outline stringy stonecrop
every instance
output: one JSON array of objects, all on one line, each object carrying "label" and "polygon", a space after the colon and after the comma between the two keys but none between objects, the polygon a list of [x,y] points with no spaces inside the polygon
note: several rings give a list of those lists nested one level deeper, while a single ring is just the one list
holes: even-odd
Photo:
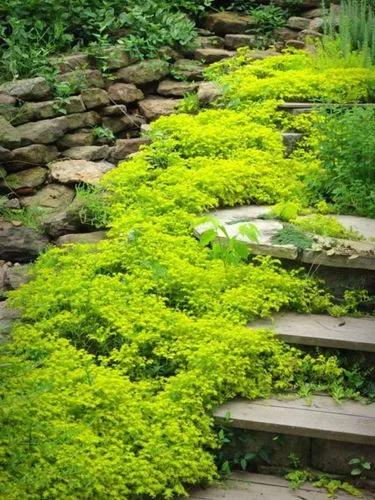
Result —
[{"label": "stringy stonecrop", "polygon": [[[23,310],[22,320],[14,328],[12,342],[1,348],[1,495],[5,498],[169,498],[185,493],[187,486],[212,480],[217,475],[212,451],[220,444],[212,429],[211,409],[237,395],[249,398],[266,397],[272,392],[297,389],[306,383],[325,391],[341,385],[351,394],[336,358],[313,357],[281,343],[268,331],[251,331],[245,324],[284,308],[302,312],[333,310],[333,299],[316,281],[297,271],[286,272],[275,259],[255,258],[252,262],[229,265],[219,259],[210,259],[210,252],[192,237],[199,214],[213,207],[250,203],[275,203],[297,198],[308,203],[309,194],[303,184],[306,174],[320,165],[301,158],[284,159],[281,134],[277,131],[269,103],[263,108],[246,104],[241,112],[223,109],[203,111],[196,116],[174,116],[157,120],[152,129],[153,143],[104,177],[111,228],[107,239],[95,246],[80,245],[50,249],[38,259],[33,271],[34,279],[12,295],[12,303]],[[291,59],[289,55],[263,62],[266,71],[268,67]],[[315,94],[329,92],[323,84],[314,81]],[[270,96],[258,88],[258,100]]]}]

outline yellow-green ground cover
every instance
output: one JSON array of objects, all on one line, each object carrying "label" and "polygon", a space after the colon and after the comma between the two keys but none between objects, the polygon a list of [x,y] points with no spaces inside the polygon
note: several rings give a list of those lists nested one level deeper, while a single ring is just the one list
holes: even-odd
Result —
[{"label": "yellow-green ground cover", "polygon": [[227,88],[221,109],[201,111],[197,116],[181,115],[159,119],[152,128],[153,143],[107,175],[103,181],[111,226],[107,239],[97,245],[54,248],[42,255],[34,267],[34,280],[11,295],[13,305],[22,309],[23,317],[13,330],[13,341],[1,348],[0,467],[0,489],[2,498],[127,498],[131,499],[168,498],[184,493],[189,485],[210,481],[217,476],[213,451],[221,444],[213,431],[212,408],[237,395],[249,398],[266,397],[272,392],[308,387],[331,391],[342,385],[349,396],[355,394],[336,358],[313,357],[281,343],[268,331],[252,331],[245,326],[253,318],[265,317],[281,309],[339,312],[332,297],[315,281],[300,272],[284,270],[278,262],[266,257],[231,265],[220,259],[213,259],[210,251],[192,237],[199,215],[210,208],[248,203],[281,203],[293,199],[308,207],[310,194],[304,179],[321,167],[311,153],[300,153],[286,160],[278,125],[284,118],[275,111],[277,101],[301,91],[308,98],[347,101],[365,99],[374,88],[375,72],[364,68],[314,69],[315,58],[298,52],[255,63],[244,61],[244,56],[210,70]]}]

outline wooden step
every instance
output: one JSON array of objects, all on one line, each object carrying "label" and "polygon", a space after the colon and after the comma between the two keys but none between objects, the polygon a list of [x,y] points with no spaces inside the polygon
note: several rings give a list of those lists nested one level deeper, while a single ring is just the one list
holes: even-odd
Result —
[{"label": "wooden step", "polygon": [[249,328],[268,328],[274,330],[279,337],[286,342],[292,344],[304,345],[338,349],[343,349],[375,353],[375,317],[353,318],[347,317],[335,318],[324,315],[319,315],[288,313],[275,315],[273,320],[269,319],[261,320],[249,324]]},{"label": "wooden step", "polygon": [[327,106],[331,108],[340,108],[367,107],[373,107],[375,103],[352,103],[342,104],[311,102],[286,102],[279,105],[278,108],[279,110],[288,112],[292,114],[298,114],[312,111],[321,107],[326,108]]},{"label": "wooden step", "polygon": [[[306,483],[296,490],[291,490],[288,482],[284,479],[273,475],[241,472],[233,472],[229,479],[207,489],[197,488],[190,493],[189,498],[196,500],[297,500],[327,500],[327,491],[323,489],[319,489],[308,483]],[[337,500],[353,498],[353,497],[343,492],[339,492],[334,495]],[[375,496],[370,493],[363,492],[362,498],[366,500],[375,498]]]},{"label": "wooden step", "polygon": [[238,399],[223,405],[214,412],[214,416],[219,420],[230,418],[232,427],[249,430],[271,432],[352,443],[371,445],[375,445],[375,404],[366,405],[353,401],[346,401],[339,404],[329,396],[313,396],[311,404],[304,399],[279,399],[275,397],[265,400],[248,401]]}]

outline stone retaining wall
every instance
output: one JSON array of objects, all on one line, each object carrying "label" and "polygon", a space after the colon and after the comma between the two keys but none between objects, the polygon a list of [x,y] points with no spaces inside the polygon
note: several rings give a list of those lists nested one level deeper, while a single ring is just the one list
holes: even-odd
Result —
[{"label": "stone retaining wall", "polygon": [[[53,91],[50,84],[40,77],[0,84],[0,194],[7,197],[2,206],[10,209],[35,208],[46,210],[43,219],[43,232],[25,226],[16,221],[0,221],[0,259],[13,262],[26,262],[34,259],[49,243],[66,234],[86,232],[91,230],[79,219],[74,187],[79,183],[93,184],[107,171],[148,142],[147,137],[141,137],[142,131],[147,130],[148,123],[163,115],[174,113],[183,96],[196,91],[202,104],[208,104],[218,93],[211,83],[202,83],[203,71],[207,64],[233,56],[236,49],[242,46],[256,47],[256,38],[247,32],[253,25],[253,18],[228,12],[208,13],[199,30],[198,44],[196,50],[178,54],[168,47],[162,50],[159,58],[140,61],[131,60],[120,46],[106,48],[96,59],[84,53],[76,53],[50,62],[58,71],[56,81],[61,97]],[[306,35],[321,36],[322,10],[314,7],[320,4],[320,0],[310,0],[305,3],[306,10],[303,17],[293,17],[288,20],[287,27],[277,33],[279,40],[276,50],[288,45],[303,46]],[[269,50],[256,52],[253,57],[262,58],[275,53]],[[62,98],[61,87],[69,88],[71,96]],[[106,68],[105,73],[98,69],[104,60]],[[113,136],[107,138],[109,130]]]}]

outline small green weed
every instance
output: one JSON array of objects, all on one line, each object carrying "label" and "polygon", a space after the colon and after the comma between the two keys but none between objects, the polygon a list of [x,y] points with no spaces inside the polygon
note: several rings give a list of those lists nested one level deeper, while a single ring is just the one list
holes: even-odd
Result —
[{"label": "small green weed", "polygon": [[193,93],[184,96],[183,100],[180,102],[177,109],[179,113],[195,114],[199,112],[200,108],[200,105],[197,94]]},{"label": "small green weed", "polygon": [[0,197],[0,217],[9,222],[16,222],[24,226],[38,231],[42,231],[42,224],[41,220],[42,216],[46,214],[46,210],[39,207],[15,209],[9,209],[4,206],[7,199],[6,197]]},{"label": "small green weed", "polygon": [[[214,217],[206,217],[205,221],[210,223],[212,227],[203,232],[200,237],[200,242],[202,246],[206,246],[211,245],[210,254],[212,259],[221,259],[226,264],[237,264],[242,261],[245,261],[250,255],[251,251],[246,243],[238,240],[235,236],[231,237],[224,226]],[[245,237],[251,242],[258,242],[259,238],[258,230],[254,224],[244,224],[239,227],[239,234]]]},{"label": "small green weed", "polygon": [[329,476],[317,474],[307,469],[303,469],[301,470],[293,470],[287,473],[285,477],[288,481],[291,489],[295,490],[298,489],[307,482],[311,482],[315,487],[326,489],[329,497],[334,497],[338,491],[343,491],[353,496],[359,497],[362,496],[362,492],[348,482],[330,478]]},{"label": "small green weed", "polygon": [[262,5],[251,9],[250,13],[257,25],[255,31],[258,35],[265,36],[269,39],[272,38],[273,32],[277,29],[283,28],[285,26],[287,18],[287,12],[286,10],[271,3],[272,4],[266,5]]},{"label": "small green weed", "polygon": [[373,464],[367,460],[362,457],[357,457],[355,458],[354,458],[349,461],[349,465],[350,465],[354,466],[352,470],[351,471],[351,475],[356,478],[361,478],[361,479],[365,478],[369,471],[371,471],[373,467]]},{"label": "small green weed", "polygon": [[82,223],[98,228],[106,228],[109,223],[109,215],[107,201],[107,194],[102,188],[81,185],[76,187],[76,195],[80,206],[79,215]]},{"label": "small green weed", "polygon": [[114,142],[116,138],[112,130],[106,127],[99,126],[94,128],[93,128],[91,133],[94,140],[95,141],[103,142],[108,143],[110,144]]},{"label": "small green weed", "polygon": [[311,248],[313,244],[313,239],[298,228],[291,224],[284,224],[284,226],[273,238],[273,243],[281,245],[291,245],[295,246],[298,250],[303,250]]}]

